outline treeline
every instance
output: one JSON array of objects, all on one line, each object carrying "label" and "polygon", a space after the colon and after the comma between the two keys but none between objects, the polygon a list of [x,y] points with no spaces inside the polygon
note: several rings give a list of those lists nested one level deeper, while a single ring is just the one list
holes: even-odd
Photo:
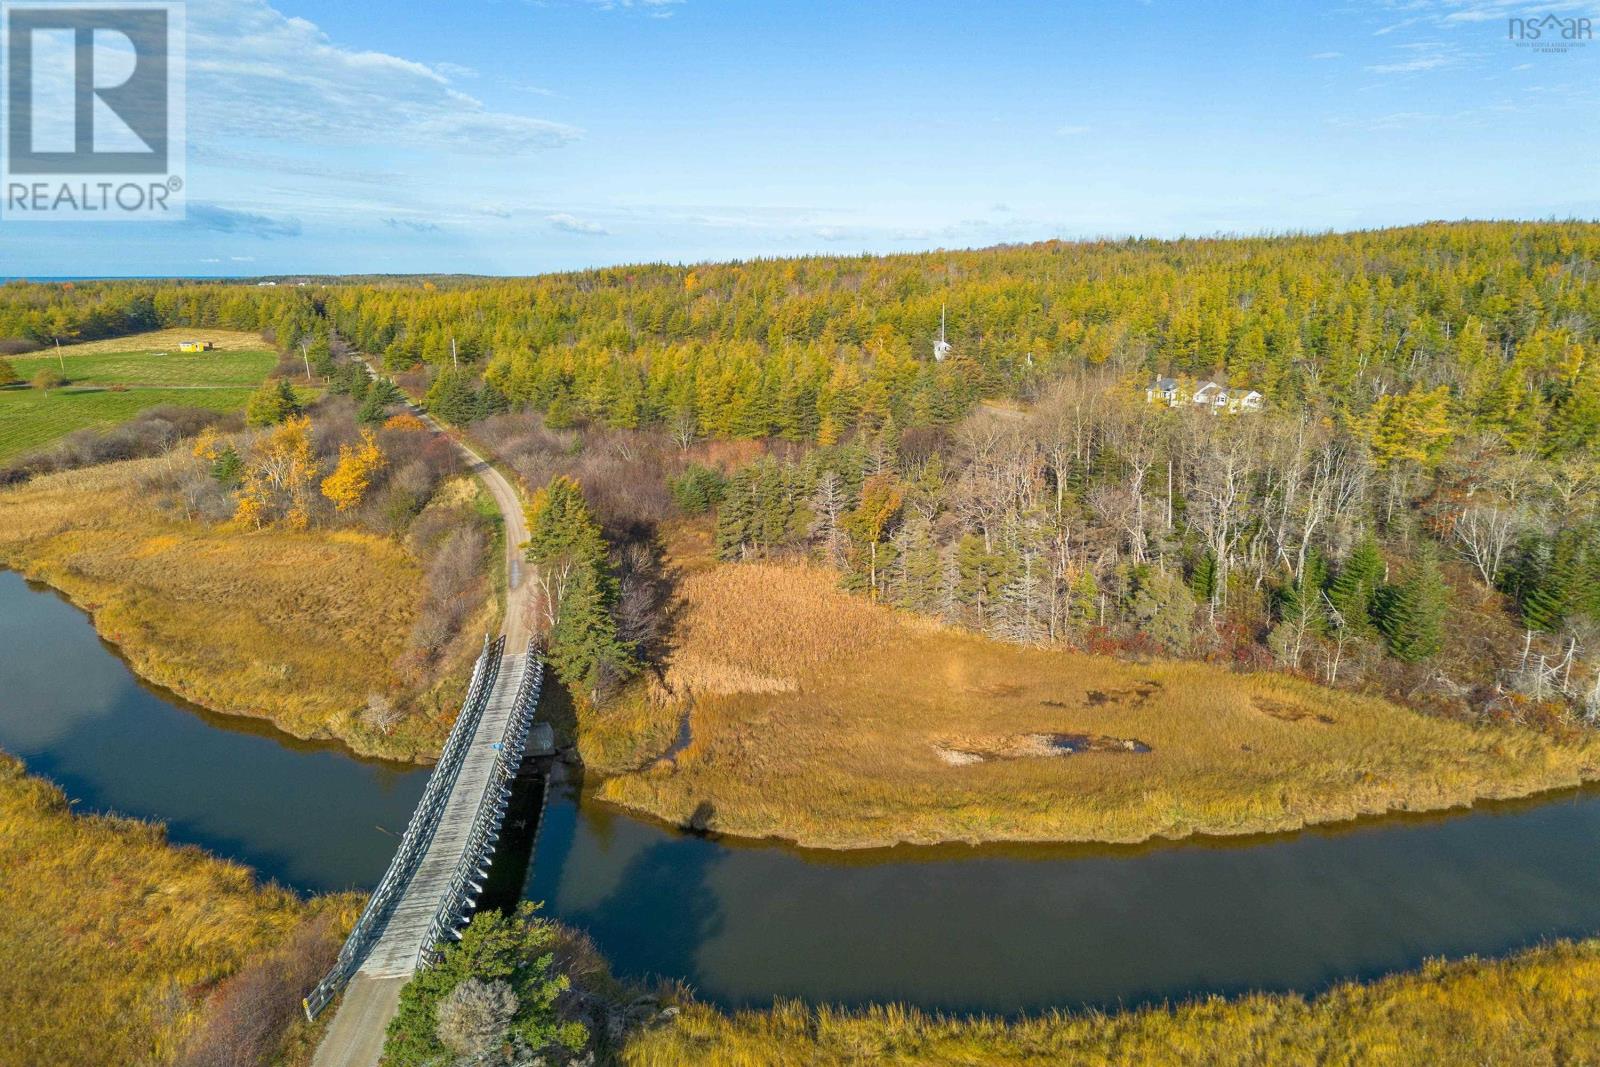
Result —
[{"label": "treeline", "polygon": [[41,283],[13,281],[0,286],[0,344],[13,353],[51,344],[104,339],[172,326],[202,326],[264,332],[293,341],[312,332],[322,310],[308,290],[197,281],[170,280],[166,281],[88,281]]},{"label": "treeline", "polygon": [[[420,365],[466,375],[450,385],[450,401],[469,414],[529,406],[548,413],[554,427],[584,419],[614,428],[659,427],[682,437],[781,437],[832,444],[891,422],[898,427],[954,425],[984,398],[1031,399],[1069,367],[1106,366],[1137,378],[1170,372],[1257,388],[1274,407],[1315,410],[1345,423],[1366,416],[1388,396],[1442,391],[1454,425],[1489,432],[1539,455],[1573,455],[1600,445],[1598,225],[1570,222],[1437,224],[1348,234],[1230,239],[1061,243],[883,257],[818,257],[683,267],[644,265],[534,278],[294,287],[129,282],[0,286],[0,334],[39,342],[156,325],[211,325],[266,330],[287,348],[330,328],[395,371]],[[949,310],[951,358],[939,364],[930,355],[943,306]]]},{"label": "treeline", "polygon": [[[1217,657],[1259,667],[1274,662],[1341,684],[1370,679],[1395,689],[1419,682],[1411,664],[1428,668],[1443,698],[1482,709],[1521,684],[1519,654],[1577,643],[1576,664],[1555,687],[1539,684],[1539,696],[1564,695],[1587,710],[1592,680],[1582,658],[1600,636],[1600,464],[1593,453],[1558,462],[1513,449],[1497,434],[1456,429],[1447,418],[1443,394],[1413,392],[1344,426],[1302,411],[1230,416],[1152,403],[1108,373],[1071,374],[1024,415],[982,412],[953,431],[892,429],[786,459],[767,457],[725,473],[693,466],[671,482],[678,503],[689,512],[715,509],[718,552],[733,560],[794,551],[810,552],[842,570],[847,584],[886,603],[935,615],[1003,639]],[[1523,627],[1551,636],[1524,640]],[[1478,590],[1457,588],[1471,575]]]}]

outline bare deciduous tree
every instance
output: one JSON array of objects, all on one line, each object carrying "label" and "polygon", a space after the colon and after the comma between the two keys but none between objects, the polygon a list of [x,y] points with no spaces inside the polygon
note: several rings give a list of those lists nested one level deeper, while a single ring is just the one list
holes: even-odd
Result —
[{"label": "bare deciduous tree", "polygon": [[1510,507],[1497,504],[1474,504],[1467,507],[1457,515],[1452,527],[1453,535],[1460,546],[1463,557],[1475,567],[1486,586],[1493,587],[1508,552],[1524,525],[1518,513]]}]

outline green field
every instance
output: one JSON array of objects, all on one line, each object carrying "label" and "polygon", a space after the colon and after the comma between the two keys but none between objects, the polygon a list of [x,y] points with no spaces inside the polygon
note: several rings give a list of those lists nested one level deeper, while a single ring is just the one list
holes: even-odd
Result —
[{"label": "green field", "polygon": [[69,347],[59,359],[53,352],[11,357],[11,363],[23,380],[28,381],[41,369],[59,370],[73,385],[208,386],[250,386],[259,382],[276,364],[276,356],[268,350],[179,353],[175,348],[165,354],[132,351],[112,352],[97,351],[76,353]]},{"label": "green field", "polygon": [[134,388],[118,393],[101,388],[66,388],[44,392],[35,389],[11,388],[0,390],[0,460],[43,446],[75,430],[96,426],[110,426],[128,420],[144,409],[169,404],[225,411],[242,409],[252,389],[248,387]]},{"label": "green field", "polygon": [[[175,344],[132,350],[166,338],[155,334],[123,339],[120,351],[100,343],[9,358],[24,384],[0,390],[0,461],[43,446],[73,431],[89,427],[107,427],[126,420],[153,406],[175,405],[226,411],[242,409],[252,388],[270,372],[277,357],[266,348],[218,350],[180,354]],[[70,385],[46,393],[24,385],[45,368],[63,373]]]}]

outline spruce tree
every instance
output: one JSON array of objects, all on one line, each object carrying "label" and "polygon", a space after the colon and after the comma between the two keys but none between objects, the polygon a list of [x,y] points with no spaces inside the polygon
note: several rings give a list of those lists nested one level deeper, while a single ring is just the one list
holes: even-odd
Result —
[{"label": "spruce tree", "polygon": [[1328,588],[1328,597],[1342,618],[1344,627],[1351,634],[1368,634],[1372,630],[1375,596],[1384,579],[1385,563],[1375,540],[1369,537],[1358,543],[1347,558]]},{"label": "spruce tree", "polygon": [[1397,586],[1385,588],[1379,600],[1379,624],[1392,654],[1406,662],[1418,662],[1434,655],[1442,646],[1448,592],[1437,560],[1431,550],[1425,548],[1418,555],[1403,581]]},{"label": "spruce tree", "polygon": [[734,473],[725,490],[718,506],[716,543],[719,557],[725,560],[736,560],[742,558],[749,542],[752,513],[752,477],[750,468],[742,468]]},{"label": "spruce tree", "polygon": [[583,689],[592,701],[597,701],[608,678],[625,677],[631,670],[632,658],[627,647],[619,640],[612,612],[615,602],[616,586],[607,566],[602,563],[580,568],[574,573],[563,594],[556,622],[549,634],[549,658],[560,679],[570,687]]},{"label": "spruce tree", "polygon": [[1562,530],[1555,538],[1547,560],[1534,576],[1522,598],[1520,609],[1525,624],[1532,628],[1551,633],[1559,631],[1570,615],[1579,609],[1585,594],[1585,564],[1582,538],[1576,530]]},{"label": "spruce tree", "polygon": [[1210,601],[1214,594],[1217,573],[1215,557],[1208,551],[1194,566],[1190,579],[1190,588],[1196,598],[1203,601]]},{"label": "spruce tree", "polygon": [[556,612],[549,636],[548,657],[563,683],[586,692],[591,700],[597,700],[605,681],[628,676],[634,665],[632,653],[618,637],[613,611],[619,589],[609,561],[605,539],[588,508],[577,481],[558,475],[530,502],[527,515],[530,536],[526,546],[526,557],[540,568]]}]

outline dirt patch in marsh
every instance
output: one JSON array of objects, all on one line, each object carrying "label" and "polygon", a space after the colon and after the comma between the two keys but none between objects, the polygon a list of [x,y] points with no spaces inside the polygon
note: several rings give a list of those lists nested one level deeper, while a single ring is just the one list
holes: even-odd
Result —
[{"label": "dirt patch in marsh", "polygon": [[1110,690],[1093,689],[1086,692],[1085,703],[1091,707],[1101,707],[1114,704],[1141,707],[1163,689],[1162,683],[1154,680],[1142,680],[1131,686]]},{"label": "dirt patch in marsh", "polygon": [[992,737],[958,736],[935,742],[933,748],[940,759],[950,766],[963,766],[991,760],[1010,760],[1030,758],[1054,758],[1086,753],[1131,754],[1145,754],[1151,751],[1150,746],[1136,739],[1079,733],[1029,733]]},{"label": "dirt patch in marsh", "polygon": [[1301,705],[1256,696],[1253,701],[1255,708],[1270,717],[1287,722],[1313,721],[1323,725],[1333,725],[1338,721],[1328,714],[1314,711]]}]

